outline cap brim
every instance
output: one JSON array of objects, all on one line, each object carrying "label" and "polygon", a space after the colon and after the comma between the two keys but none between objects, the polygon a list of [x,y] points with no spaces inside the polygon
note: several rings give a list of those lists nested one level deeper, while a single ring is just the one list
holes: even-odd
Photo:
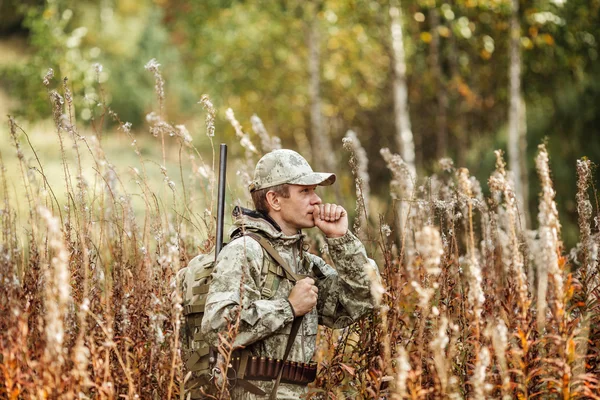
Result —
[{"label": "cap brim", "polygon": [[313,172],[308,174],[307,174],[292,180],[288,182],[289,184],[302,185],[313,185],[328,186],[333,184],[336,180],[336,174],[324,173]]}]

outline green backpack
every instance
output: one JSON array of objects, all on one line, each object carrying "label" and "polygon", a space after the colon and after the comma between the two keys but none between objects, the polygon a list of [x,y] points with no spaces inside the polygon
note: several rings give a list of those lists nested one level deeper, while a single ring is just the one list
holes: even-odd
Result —
[{"label": "green backpack", "polygon": [[[215,264],[214,248],[211,253],[198,255],[189,262],[188,266],[181,269],[177,275],[178,286],[181,291],[182,298],[183,316],[182,327],[180,331],[180,338],[184,368],[185,392],[190,395],[190,399],[200,399],[205,398],[205,394],[213,393],[215,389],[212,378],[217,359],[217,350],[209,345],[204,339],[201,329],[202,319],[204,315],[206,300]],[[260,243],[263,250],[263,263],[262,274],[267,276],[261,291],[263,298],[270,299],[276,292],[282,279],[295,281],[301,278],[290,270],[286,263],[268,241],[255,233],[245,233]],[[239,369],[236,374],[243,377],[244,371]],[[253,391],[252,385],[258,390],[255,386],[250,384],[246,390]],[[264,395],[263,391],[254,393]]]}]

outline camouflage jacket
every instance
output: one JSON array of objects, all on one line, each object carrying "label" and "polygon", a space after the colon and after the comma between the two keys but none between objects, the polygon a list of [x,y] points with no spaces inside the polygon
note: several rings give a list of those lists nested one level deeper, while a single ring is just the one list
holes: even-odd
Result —
[{"label": "camouflage jacket", "polygon": [[[374,269],[378,275],[376,263],[367,257],[364,245],[349,231],[344,237],[327,239],[329,252],[337,268],[332,267],[319,257],[303,251],[304,234],[300,233],[289,237],[283,234],[275,222],[257,212],[238,208],[234,212],[234,236],[242,230],[255,232],[268,239],[273,246],[296,273],[313,276],[319,289],[317,307],[304,316],[300,330],[291,349],[288,360],[309,363],[312,359],[315,351],[318,323],[338,329],[348,325],[374,308],[366,268]],[[252,355],[282,359],[294,317],[291,306],[287,299],[294,285],[291,281],[282,278],[275,293],[268,299],[264,299],[260,291],[264,283],[263,264],[265,256],[259,243],[250,237],[242,236],[231,241],[219,254],[213,274],[213,279],[207,296],[205,313],[202,323],[202,331],[213,346],[217,345],[219,332],[226,329],[228,320],[233,318],[237,309],[241,305],[241,321],[235,343],[235,347],[242,346],[251,350]],[[307,389],[297,385],[281,384],[278,391],[278,398],[298,398]],[[255,396],[233,390],[232,397],[248,399],[259,398]],[[269,394],[273,382],[255,382]]]}]

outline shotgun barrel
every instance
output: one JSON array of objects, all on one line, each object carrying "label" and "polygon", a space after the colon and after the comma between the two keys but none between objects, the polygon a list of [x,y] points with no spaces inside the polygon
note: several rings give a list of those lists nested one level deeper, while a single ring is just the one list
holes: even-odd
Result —
[{"label": "shotgun barrel", "polygon": [[224,211],[225,207],[226,170],[227,158],[227,144],[221,144],[220,147],[219,172],[218,191],[217,217],[216,238],[215,261],[223,246]]}]

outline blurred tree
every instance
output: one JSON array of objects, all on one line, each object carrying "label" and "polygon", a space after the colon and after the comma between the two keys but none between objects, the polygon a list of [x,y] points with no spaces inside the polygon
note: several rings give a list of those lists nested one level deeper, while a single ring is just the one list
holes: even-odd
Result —
[{"label": "blurred tree", "polygon": [[389,12],[391,19],[391,38],[393,51],[394,75],[394,109],[396,124],[396,142],[403,160],[407,163],[409,170],[413,176],[416,176],[414,143],[410,120],[410,116],[408,106],[408,90],[406,84],[406,60],[403,40],[402,15],[400,4],[394,4],[389,8]]},{"label": "blurred tree", "polygon": [[320,60],[321,56],[320,25],[318,14],[323,4],[321,1],[306,2],[304,14],[307,15],[307,44],[309,56],[308,63],[310,78],[309,89],[310,105],[311,127],[312,153],[315,166],[320,170],[329,171],[334,171],[336,163],[335,154],[332,150],[329,132],[323,126],[321,94],[321,64]]},{"label": "blurred tree", "polygon": [[510,99],[508,118],[508,151],[509,167],[512,171],[513,178],[515,182],[515,191],[524,226],[530,227],[531,223],[529,215],[529,209],[523,205],[528,204],[528,172],[526,166],[526,153],[527,145],[526,132],[525,103],[521,91],[521,28],[519,12],[519,0],[512,0],[512,6],[510,24],[510,48],[509,87]]},{"label": "blurred tree", "polygon": [[0,37],[17,33],[21,33],[25,32],[23,25],[24,14],[19,10],[24,6],[42,5],[43,0],[2,0],[0,3],[0,14],[3,18],[0,18]]},{"label": "blurred tree", "polygon": [[[434,89],[436,93],[437,108],[436,119],[436,155],[438,159],[447,156],[448,148],[448,124],[447,111],[449,106],[445,78],[442,71],[440,60],[440,17],[437,4],[434,3],[433,7],[429,8],[428,15],[430,27],[430,36],[431,40],[429,57],[431,74],[433,75]],[[426,34],[425,41],[430,38]],[[425,15],[416,17],[422,19]]]},{"label": "blurred tree", "polygon": [[[525,10],[525,21],[528,27],[523,43],[524,48],[529,50],[524,53],[523,73],[524,93],[528,106],[528,134],[530,143],[538,143],[546,139],[549,148],[560,217],[565,224],[562,233],[567,246],[571,246],[577,241],[578,233],[576,207],[574,196],[576,189],[576,159],[586,155],[596,162],[600,159],[600,143],[592,138],[600,138],[600,116],[596,104],[600,104],[598,54],[600,39],[600,0],[563,2],[557,0],[536,3],[536,7]],[[533,180],[529,190],[537,193],[539,185]],[[530,146],[528,157],[530,161],[535,150]],[[530,206],[535,207],[536,199],[532,198]],[[595,181],[597,187],[600,180],[597,174]]]},{"label": "blurred tree", "polygon": [[[31,101],[26,102],[20,112],[32,116],[47,116],[50,112],[41,80],[49,68],[54,69],[57,80],[54,85],[58,85],[62,78],[68,78],[73,91],[79,121],[86,121],[93,117],[99,98],[97,78],[105,85],[105,99],[122,118],[139,126],[153,101],[153,84],[143,66],[151,57],[158,57],[167,67],[167,73],[177,71],[178,54],[175,48],[169,46],[170,39],[161,24],[162,12],[149,0],[134,2],[119,2],[114,6],[111,1],[101,1],[48,0],[42,4],[23,3],[16,11],[25,18],[23,24],[29,31],[29,42],[34,55],[24,67],[7,68],[0,72],[2,82],[14,93],[26,94]],[[185,85],[179,84],[171,109],[179,110],[180,99],[190,99]],[[98,76],[94,67],[96,63],[104,65]],[[179,73],[173,73],[174,81],[176,86]]]}]

